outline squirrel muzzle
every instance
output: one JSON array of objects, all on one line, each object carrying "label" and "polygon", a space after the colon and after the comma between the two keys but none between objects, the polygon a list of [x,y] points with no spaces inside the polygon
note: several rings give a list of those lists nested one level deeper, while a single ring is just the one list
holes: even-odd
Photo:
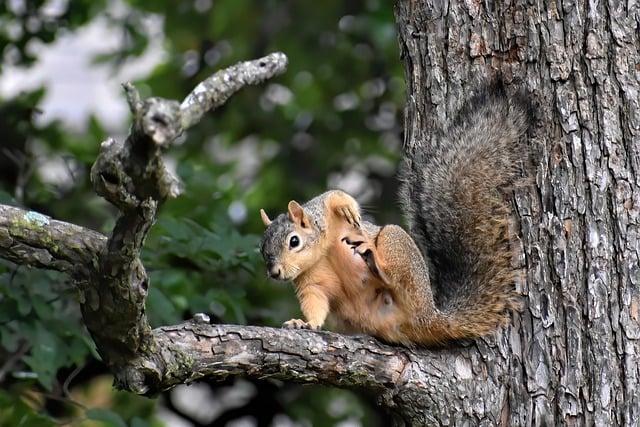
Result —
[{"label": "squirrel muzzle", "polygon": [[275,263],[274,260],[268,260],[266,264],[268,276],[273,279],[280,279],[282,275],[282,270],[279,264]]}]

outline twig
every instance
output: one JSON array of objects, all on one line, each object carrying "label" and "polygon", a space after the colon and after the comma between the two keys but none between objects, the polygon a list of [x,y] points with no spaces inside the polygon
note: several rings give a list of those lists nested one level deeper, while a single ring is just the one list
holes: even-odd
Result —
[{"label": "twig", "polygon": [[216,73],[196,86],[192,92],[185,98],[180,107],[182,118],[181,127],[184,131],[200,120],[205,113],[222,105],[236,92],[241,88],[250,84],[257,84],[283,73],[286,69],[288,61],[286,56],[280,51],[255,60],[239,63]]},{"label": "twig", "polygon": [[70,384],[81,371],[82,371],[83,367],[79,365],[68,375],[64,382],[62,386],[63,395],[69,398],[70,398],[69,386]]}]

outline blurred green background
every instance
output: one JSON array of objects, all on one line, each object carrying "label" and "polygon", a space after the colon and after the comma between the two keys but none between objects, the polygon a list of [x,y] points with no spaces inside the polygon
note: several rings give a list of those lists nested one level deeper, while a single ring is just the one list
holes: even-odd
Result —
[{"label": "blurred green background", "polygon": [[[88,173],[102,140],[109,136],[124,138],[129,122],[127,107],[118,83],[131,78],[143,94],[182,100],[195,85],[217,69],[275,51],[284,51],[290,60],[287,73],[260,86],[246,88],[188,132],[166,158],[184,182],[186,191],[180,198],[167,202],[145,246],[144,261],[152,279],[147,311],[153,326],[176,323],[198,312],[210,313],[216,322],[264,325],[276,325],[300,313],[291,285],[268,281],[257,248],[262,227],[257,210],[264,207],[271,216],[283,211],[289,199],[306,200],[329,188],[342,188],[357,197],[371,217],[380,223],[401,222],[395,198],[395,173],[400,147],[404,90],[391,4],[383,0],[322,1],[266,0],[66,0],[0,0],[0,203],[20,206],[108,233],[114,222],[115,210],[92,192]],[[203,382],[148,399],[112,390],[111,377],[99,361],[81,320],[73,288],[65,275],[27,269],[0,260],[0,426],[99,425],[128,426],[329,426],[386,425],[390,422],[375,406],[376,396],[319,387],[237,379],[221,384]]]}]

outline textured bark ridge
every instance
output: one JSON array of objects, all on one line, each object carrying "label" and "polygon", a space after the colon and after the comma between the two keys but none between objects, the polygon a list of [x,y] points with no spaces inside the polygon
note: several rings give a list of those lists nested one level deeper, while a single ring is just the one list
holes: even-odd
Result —
[{"label": "textured bark ridge", "polygon": [[613,0],[604,2],[505,1],[501,2],[419,0],[401,0],[396,6],[401,54],[405,67],[408,92],[404,141],[410,149],[414,141],[431,137],[430,128],[449,119],[468,97],[478,79],[501,76],[510,90],[525,89],[537,106],[536,121],[530,143],[537,164],[536,189],[517,192],[516,203],[521,226],[527,276],[521,290],[527,297],[526,309],[515,320],[509,338],[472,353],[472,371],[495,383],[493,387],[479,387],[477,383],[460,383],[452,389],[441,387],[440,394],[447,397],[441,421],[453,420],[490,425],[636,425],[640,417],[639,371],[640,361],[639,332],[640,242],[639,237],[640,181],[640,3]]}]

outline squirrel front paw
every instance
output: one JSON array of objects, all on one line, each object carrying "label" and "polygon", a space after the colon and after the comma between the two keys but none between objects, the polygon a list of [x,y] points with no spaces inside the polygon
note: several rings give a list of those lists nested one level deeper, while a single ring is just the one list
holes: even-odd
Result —
[{"label": "squirrel front paw", "polygon": [[321,328],[318,326],[313,326],[309,323],[300,319],[292,319],[283,323],[283,328],[290,329],[303,329],[318,330]]}]

